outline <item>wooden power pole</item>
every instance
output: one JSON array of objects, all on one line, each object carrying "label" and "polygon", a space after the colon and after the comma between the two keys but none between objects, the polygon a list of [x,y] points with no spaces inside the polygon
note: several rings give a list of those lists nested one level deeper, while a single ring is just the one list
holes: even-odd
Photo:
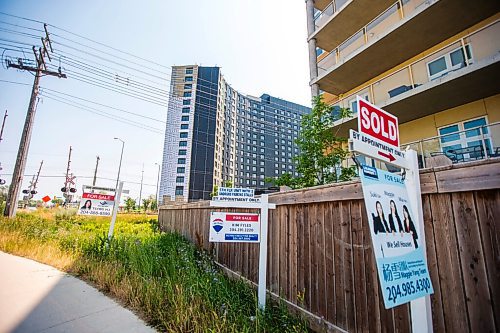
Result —
[{"label": "wooden power pole", "polygon": [[46,24],[45,27],[45,38],[42,38],[43,47],[39,48],[38,53],[34,45],[33,50],[36,59],[37,67],[25,66],[20,58],[17,64],[9,62],[7,64],[8,68],[15,68],[20,70],[24,70],[35,73],[35,76],[30,101],[24,126],[12,179],[7,198],[4,215],[10,217],[14,217],[16,213],[18,196],[22,184],[33,127],[37,103],[37,98],[39,90],[39,82],[42,75],[55,76],[61,78],[66,78],[66,75],[61,73],[61,71],[56,72],[47,70],[45,59],[46,55],[50,62],[50,55],[47,46],[52,51],[51,43]]}]

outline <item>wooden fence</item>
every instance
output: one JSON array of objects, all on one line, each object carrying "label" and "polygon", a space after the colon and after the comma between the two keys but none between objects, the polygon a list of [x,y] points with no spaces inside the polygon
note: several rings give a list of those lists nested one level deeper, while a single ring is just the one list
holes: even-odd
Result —
[{"label": "wooden fence", "polygon": [[[352,182],[270,195],[270,201],[277,204],[277,209],[270,212],[269,226],[267,287],[271,294],[278,295],[287,301],[291,308],[303,313],[315,330],[334,331],[411,332],[411,319],[409,305],[402,305],[390,310],[385,309],[381,298],[375,260],[372,250],[367,218],[359,182]],[[435,292],[431,297],[434,332],[495,332],[500,330],[500,160],[491,160],[486,162],[421,171],[421,183],[428,263]],[[216,210],[208,206],[208,201],[161,207],[159,217],[162,230],[180,232],[201,247],[214,253],[217,261],[231,272],[257,283],[258,245],[245,243],[208,243],[209,213]]]}]

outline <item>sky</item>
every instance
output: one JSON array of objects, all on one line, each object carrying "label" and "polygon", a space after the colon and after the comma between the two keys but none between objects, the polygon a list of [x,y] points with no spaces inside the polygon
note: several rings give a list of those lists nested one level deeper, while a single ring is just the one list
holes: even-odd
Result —
[{"label": "sky", "polygon": [[[81,194],[83,185],[91,184],[96,162],[96,155],[100,155],[97,186],[115,187],[122,143],[112,138],[118,137],[125,142],[120,178],[133,199],[139,198],[142,169],[144,168],[143,198],[156,193],[158,166],[154,163],[161,163],[167,107],[132,98],[79,80],[65,57],[58,56],[57,51],[72,55],[72,62],[79,59],[95,61],[98,70],[106,70],[126,77],[126,69],[97,58],[89,53],[142,69],[144,73],[128,71],[148,79],[147,83],[168,93],[171,65],[197,64],[204,66],[220,66],[227,83],[242,93],[255,96],[265,93],[301,104],[310,106],[310,97],[305,6],[304,1],[269,0],[121,1],[85,1],[27,0],[22,1],[0,0],[0,12],[46,23],[56,49],[51,64],[67,71],[68,79],[46,76],[41,78],[41,94],[36,114],[22,190],[29,186],[29,182],[43,160],[36,199],[46,196],[62,196],[60,189],[64,184],[69,148],[72,147],[71,170],[76,177],[77,194]],[[29,72],[6,68],[4,59],[17,59],[21,52],[2,49],[2,65],[0,69],[0,117],[8,109],[8,115],[0,148],[1,178],[10,183],[31,93],[33,77]],[[43,38],[43,32],[26,28],[43,30],[43,24],[0,14],[0,41],[30,48],[30,43],[40,45],[40,38],[16,34],[11,31],[23,31]],[[142,126],[149,126],[147,130],[115,120],[117,115]],[[61,102],[68,101],[68,94],[72,103],[83,103],[87,108],[75,107]],[[105,116],[89,112],[97,109],[109,113]],[[25,51],[24,58],[34,59],[33,54]],[[75,99],[80,98],[107,106],[106,107]],[[121,50],[137,57],[132,57],[115,50]],[[66,98],[55,101],[54,96]]]}]

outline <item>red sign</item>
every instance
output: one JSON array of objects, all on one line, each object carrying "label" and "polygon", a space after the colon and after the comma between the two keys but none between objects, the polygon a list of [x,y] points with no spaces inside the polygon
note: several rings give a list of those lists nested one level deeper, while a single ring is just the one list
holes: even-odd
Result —
[{"label": "red sign", "polygon": [[399,137],[398,118],[381,109],[358,97],[357,99],[358,105],[358,127],[360,132],[373,137],[395,147],[399,148]]},{"label": "red sign", "polygon": [[107,195],[92,193],[83,193],[82,198],[87,199],[101,200],[110,201],[114,201],[114,195]]},{"label": "red sign", "polygon": [[226,216],[226,221],[237,222],[239,221],[244,222],[258,222],[259,220],[259,216],[258,214],[250,215],[229,214],[228,214]]},{"label": "red sign", "polygon": [[49,196],[46,196],[42,198],[42,201],[46,203],[52,200],[51,199]]}]

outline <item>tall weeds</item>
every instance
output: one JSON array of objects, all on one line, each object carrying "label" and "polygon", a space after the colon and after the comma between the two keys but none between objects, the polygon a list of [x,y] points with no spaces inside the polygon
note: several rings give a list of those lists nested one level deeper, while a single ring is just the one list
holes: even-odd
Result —
[{"label": "tall weeds", "polygon": [[49,264],[79,276],[95,285],[101,290],[113,296],[125,305],[133,309],[159,330],[173,332],[307,332],[306,323],[289,315],[283,305],[270,303],[263,314],[256,310],[256,293],[248,284],[239,280],[231,280],[221,273],[207,254],[198,250],[180,235],[159,233],[157,221],[148,217],[121,215],[117,220],[114,239],[108,241],[106,234],[110,219],[82,217],[70,212],[51,213],[44,211],[38,213],[20,214],[14,219],[0,219],[0,250],[32,258]]}]

